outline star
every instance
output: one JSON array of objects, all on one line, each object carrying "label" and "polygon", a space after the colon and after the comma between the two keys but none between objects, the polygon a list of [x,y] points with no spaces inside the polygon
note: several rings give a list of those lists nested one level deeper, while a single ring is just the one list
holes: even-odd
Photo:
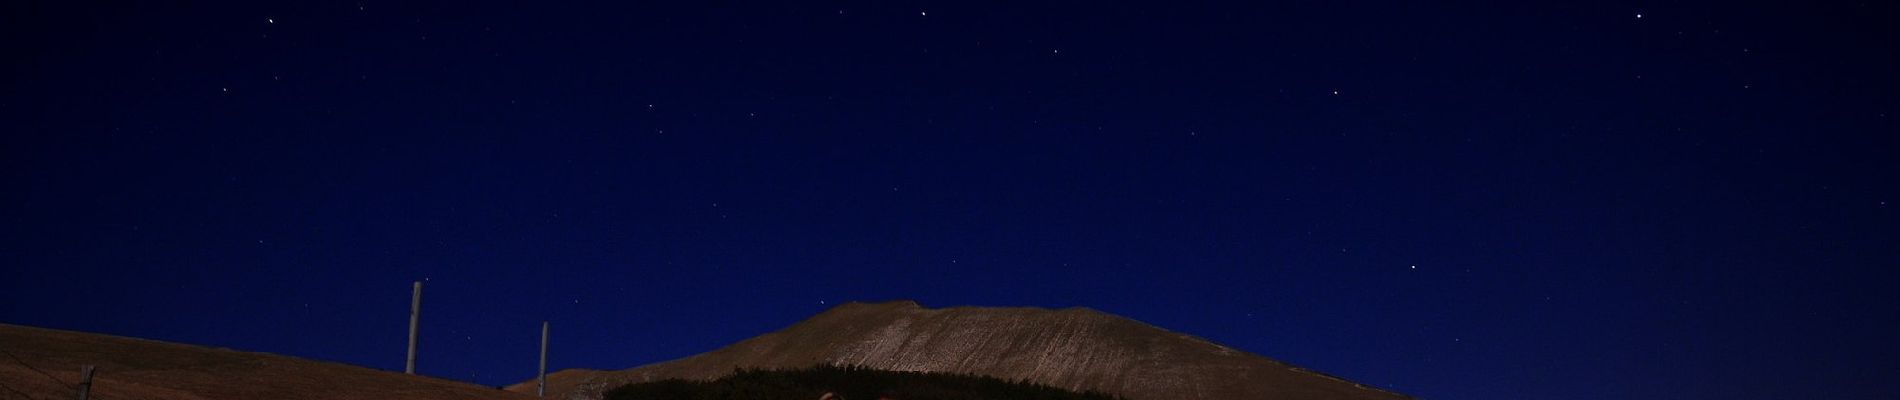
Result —
[{"label": "star", "polygon": [[1635,13],[1635,18],[1639,19],[1643,18],[1643,14],[1639,13],[1637,13],[1636,15]]}]

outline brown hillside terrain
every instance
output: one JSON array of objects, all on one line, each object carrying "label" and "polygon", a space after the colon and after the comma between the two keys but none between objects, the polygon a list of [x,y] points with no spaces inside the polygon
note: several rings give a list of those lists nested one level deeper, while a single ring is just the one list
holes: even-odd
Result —
[{"label": "brown hillside terrain", "polygon": [[109,400],[154,399],[165,400],[244,399],[300,400],[305,399],[357,399],[446,400],[450,399],[527,400],[530,396],[466,383],[285,356],[95,334],[0,324],[0,349],[12,355],[0,355],[0,399],[72,399],[82,365],[96,365],[92,399]]},{"label": "brown hillside terrain", "polygon": [[[1120,317],[1082,308],[1061,309],[961,307],[931,310],[908,301],[874,304],[844,304],[789,327],[699,355],[620,371],[566,370],[549,375],[549,397],[578,400],[599,399],[602,392],[624,384],[672,378],[711,380],[730,373],[736,368],[789,369],[821,364],[856,365],[885,370],[965,373],[1041,383],[1071,390],[1094,390],[1138,400],[1231,399],[1404,399],[1408,397],[1351,382]],[[512,385],[508,389],[533,394],[535,381]]]}]

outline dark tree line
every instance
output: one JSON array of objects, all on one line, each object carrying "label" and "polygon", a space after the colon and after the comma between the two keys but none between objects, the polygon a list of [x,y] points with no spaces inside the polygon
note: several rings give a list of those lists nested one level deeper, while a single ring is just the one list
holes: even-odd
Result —
[{"label": "dark tree line", "polygon": [[631,384],[614,389],[605,394],[605,400],[817,400],[828,392],[840,400],[876,400],[883,398],[902,400],[1122,400],[1117,397],[1095,392],[1080,393],[1025,381],[1013,382],[989,377],[963,374],[885,371],[859,367],[822,365],[797,370],[735,370],[733,374],[713,381],[694,381],[674,379]]}]

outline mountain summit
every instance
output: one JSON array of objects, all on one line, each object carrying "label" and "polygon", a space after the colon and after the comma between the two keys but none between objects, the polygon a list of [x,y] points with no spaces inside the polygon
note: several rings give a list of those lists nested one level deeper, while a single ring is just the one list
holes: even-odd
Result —
[{"label": "mountain summit", "polygon": [[[736,368],[789,369],[821,364],[861,366],[885,370],[963,373],[1034,382],[1071,390],[1091,390],[1123,396],[1132,400],[1217,399],[1404,399],[1409,397],[1304,369],[1121,317],[1083,308],[1062,309],[963,307],[928,309],[908,300],[883,303],[847,303],[781,330],[690,357],[617,371],[571,369],[549,374],[549,397],[577,400],[599,399],[603,392],[624,384],[673,378],[709,380],[729,374]],[[510,386],[510,390],[534,393],[534,380]]]}]

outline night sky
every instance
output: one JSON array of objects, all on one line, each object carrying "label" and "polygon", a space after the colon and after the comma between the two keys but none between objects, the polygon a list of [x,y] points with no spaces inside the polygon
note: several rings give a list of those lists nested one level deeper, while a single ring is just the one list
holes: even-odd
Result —
[{"label": "night sky", "polygon": [[6,75],[0,83],[0,322],[227,347],[402,370],[411,281],[425,281],[420,373],[493,386],[531,378],[541,320],[553,323],[552,368],[623,368],[690,355],[786,326],[842,302],[914,299],[927,306],[1086,306],[1376,386],[1430,399],[1900,398],[1900,226],[1899,112],[1900,14],[1892,3],[1607,2],[1468,4],[1391,1],[1324,1],[1151,4],[886,1],[776,5],[721,2],[344,2],[232,3],[14,1],[0,8]]}]

